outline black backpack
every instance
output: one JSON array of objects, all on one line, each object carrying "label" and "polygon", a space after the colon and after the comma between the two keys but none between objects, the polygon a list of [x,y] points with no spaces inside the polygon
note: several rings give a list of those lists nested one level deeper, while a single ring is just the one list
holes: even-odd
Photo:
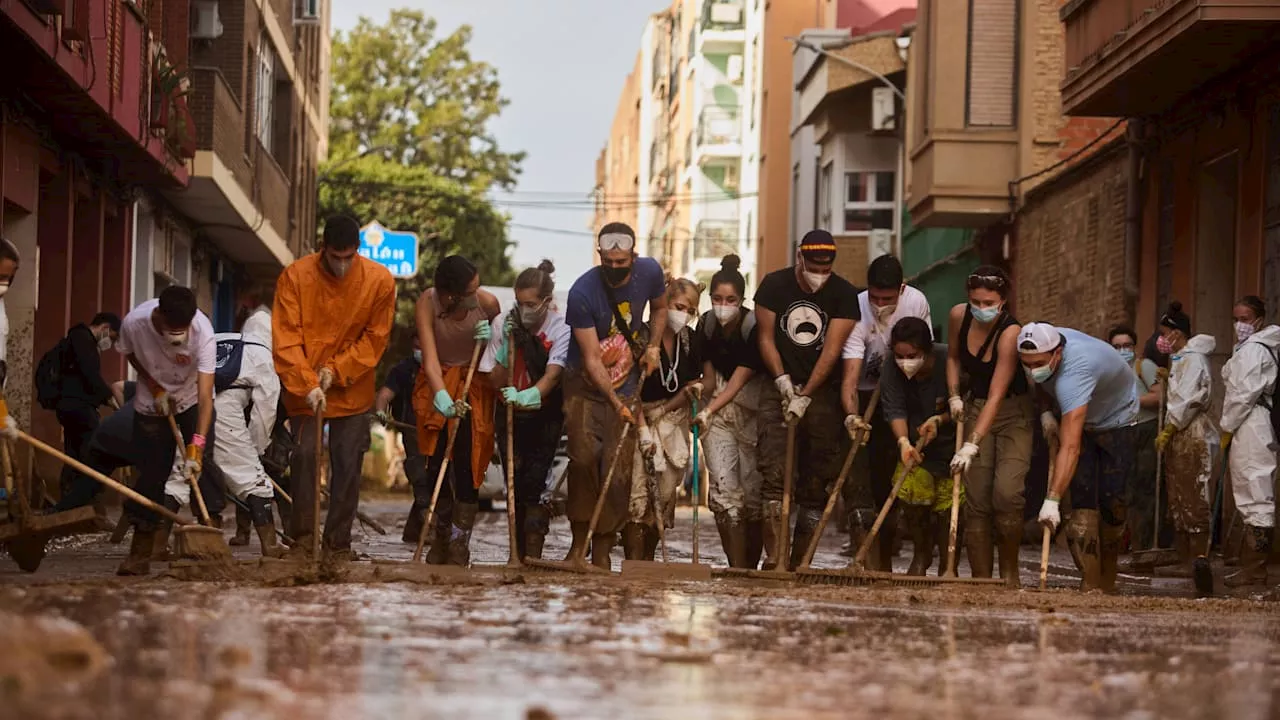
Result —
[{"label": "black backpack", "polygon": [[244,346],[249,345],[265,348],[267,347],[259,343],[249,342],[239,338],[228,338],[216,341],[216,354],[214,380],[215,393],[219,393],[232,388],[240,375],[243,359]]},{"label": "black backpack", "polygon": [[34,380],[37,403],[46,410],[55,410],[60,399],[63,370],[64,351],[67,345],[66,338],[63,338],[52,348],[43,355],[36,366]]},{"label": "black backpack", "polygon": [[1275,349],[1267,348],[1272,355],[1277,367],[1277,374],[1273,386],[1273,392],[1271,397],[1261,399],[1260,403],[1269,410],[1272,429],[1273,429],[1273,437],[1280,438],[1280,356]]}]

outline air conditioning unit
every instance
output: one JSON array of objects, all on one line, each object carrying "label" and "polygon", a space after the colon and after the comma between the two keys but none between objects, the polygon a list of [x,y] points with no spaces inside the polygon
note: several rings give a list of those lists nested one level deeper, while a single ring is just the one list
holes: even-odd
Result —
[{"label": "air conditioning unit", "polygon": [[728,56],[726,72],[729,82],[739,82],[743,79],[744,61],[744,57],[740,54]]},{"label": "air conditioning unit", "polygon": [[191,28],[190,35],[193,40],[213,40],[222,36],[224,28],[220,20],[218,0],[195,0],[191,6]]},{"label": "air conditioning unit", "polygon": [[320,20],[320,4],[321,0],[295,0],[295,8],[294,21],[296,25],[310,25],[319,24]]},{"label": "air conditioning unit", "polygon": [[884,86],[879,86],[872,89],[871,126],[871,131],[891,131],[896,129],[896,97],[893,90]]},{"label": "air conditioning unit", "polygon": [[710,19],[712,23],[723,24],[736,24],[741,22],[743,9],[741,5],[728,2],[714,2],[710,8]]}]

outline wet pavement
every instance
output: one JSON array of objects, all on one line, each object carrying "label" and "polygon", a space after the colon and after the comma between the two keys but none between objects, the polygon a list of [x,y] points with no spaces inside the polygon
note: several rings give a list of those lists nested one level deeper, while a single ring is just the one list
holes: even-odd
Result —
[{"label": "wet pavement", "polygon": [[[595,718],[732,718],[921,717],[937,718],[1192,717],[1268,718],[1280,716],[1280,615],[1275,604],[1241,600],[1175,598],[1187,581],[1129,579],[1120,598],[1075,593],[1066,560],[1055,554],[1057,588],[1049,591],[818,587],[727,580],[666,584],[529,572],[468,582],[343,584],[267,587],[252,583],[192,583],[168,579],[118,580],[110,574],[126,549],[94,535],[53,550],[38,574],[24,575],[0,559],[0,609],[55,620],[0,620],[0,717],[101,718],[152,716],[219,718]],[[390,533],[364,545],[374,557],[405,559],[412,551],[398,542],[402,501],[365,504]],[[484,515],[475,543],[476,562],[506,561],[504,514]],[[704,513],[703,556],[721,561],[713,524]],[[839,539],[830,532],[817,564],[840,565]],[[567,529],[558,524],[547,555],[558,558],[567,546]],[[672,537],[671,558],[688,559],[687,529]]]}]

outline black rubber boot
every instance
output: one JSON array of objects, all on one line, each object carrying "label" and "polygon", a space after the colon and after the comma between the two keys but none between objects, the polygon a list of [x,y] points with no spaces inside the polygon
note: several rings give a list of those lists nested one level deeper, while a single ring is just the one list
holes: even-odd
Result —
[{"label": "black rubber boot", "polygon": [[426,508],[420,508],[416,504],[411,507],[409,512],[406,517],[404,528],[402,534],[402,542],[406,544],[416,545],[420,537],[423,524],[425,520]]},{"label": "black rubber boot", "polygon": [[[1107,593],[1115,593],[1118,574],[1118,565],[1121,541],[1125,530],[1125,524],[1113,525],[1101,523],[1099,529],[1099,578],[1100,588]],[[1200,534],[1207,540],[1207,533]]]},{"label": "black rubber boot", "polygon": [[585,558],[590,540],[589,531],[589,523],[585,522],[570,522],[572,538],[571,546],[565,558],[566,562],[580,556]]},{"label": "black rubber boot", "polygon": [[[151,533],[154,543],[151,559],[166,561],[173,558],[169,548],[169,541],[173,525],[173,521],[163,517],[159,522],[158,530]],[[165,494],[161,504],[167,509],[175,513],[181,508],[177,499]]]},{"label": "black rubber boot", "polygon": [[716,523],[724,548],[727,561],[730,568],[748,568],[748,525],[726,513],[717,513],[716,518]]},{"label": "black rubber boot", "polygon": [[789,569],[793,571],[804,563],[804,558],[813,539],[822,514],[822,508],[805,508],[801,507],[798,512],[794,531],[793,540],[790,550]]},{"label": "black rubber boot", "polygon": [[745,528],[745,539],[746,547],[743,567],[751,569],[758,569],[763,552],[764,542],[764,522],[760,519],[747,521]]},{"label": "black rubber boot", "polygon": [[621,534],[624,553],[624,558],[628,560],[644,560],[645,530],[645,524],[634,522],[628,522],[624,527]]},{"label": "black rubber boot", "polygon": [[[1006,586],[1016,589],[1021,587],[1020,580],[1020,565],[1019,556],[1023,530],[1022,514],[1015,515],[1001,515],[996,517],[996,533],[999,551],[999,563],[1000,577],[1006,581]],[[974,563],[972,554],[970,554],[970,564]]]},{"label": "black rubber boot", "polygon": [[227,542],[231,546],[245,546],[249,544],[250,540],[250,530],[253,526],[250,513],[237,504],[235,510],[235,515],[236,531],[232,539]]},{"label": "black rubber boot", "polygon": [[250,518],[253,526],[256,530],[260,542],[262,557],[279,558],[283,557],[285,551],[283,547],[278,544],[271,507],[271,498],[255,496],[248,496],[246,502],[250,511]]},{"label": "black rubber boot", "polygon": [[522,534],[524,541],[524,558],[541,559],[546,535],[549,530],[549,515],[546,509],[540,505],[529,507],[526,511],[523,525],[518,528]]},{"label": "black rubber boot", "polygon": [[775,570],[780,562],[777,556],[779,548],[779,541],[782,536],[781,501],[769,501],[764,504],[764,517],[762,523],[762,534],[764,558],[762,569],[768,571]]},{"label": "black rubber boot", "polygon": [[143,531],[135,527],[130,548],[128,555],[118,568],[116,574],[120,576],[144,576],[149,574],[151,557],[155,549],[157,532],[153,531]]},{"label": "black rubber boot", "polygon": [[1066,531],[1068,545],[1076,565],[1082,576],[1080,590],[1086,592],[1101,589],[1101,564],[1100,541],[1098,534],[1100,514],[1097,510],[1074,509],[1067,522]]},{"label": "black rubber boot", "polygon": [[468,567],[470,560],[469,544],[478,510],[478,503],[455,503],[453,515],[452,531],[448,543],[448,564],[464,567]]},{"label": "black rubber boot", "polygon": [[[937,576],[944,576],[951,565],[951,560],[949,555],[950,545],[950,534],[951,514],[949,510],[932,513],[933,517],[934,534],[938,548],[939,562]],[[956,550],[957,556],[961,546],[960,540],[963,536],[963,528],[957,528],[957,545]],[[958,568],[958,556],[955,563]]]},{"label": "black rubber boot", "polygon": [[1238,566],[1239,570],[1224,579],[1224,585],[1230,588],[1259,587],[1265,586],[1268,580],[1267,565],[1274,542],[1274,528],[1246,526]]},{"label": "black rubber boot", "polygon": [[611,558],[611,552],[617,540],[616,533],[599,533],[592,536],[591,546],[592,564],[605,570],[612,571]]},{"label": "black rubber boot", "polygon": [[650,561],[655,560],[656,551],[660,541],[660,537],[656,526],[652,525],[647,525],[644,530],[643,547],[643,559]]},{"label": "black rubber boot", "polygon": [[[990,518],[983,518],[973,518],[966,525],[963,536],[964,543],[968,556],[972,577],[979,578],[993,578],[994,551],[991,522]],[[1021,523],[1017,529],[1021,532]]]},{"label": "black rubber boot", "polygon": [[927,571],[931,567],[934,554],[934,541],[932,528],[933,514],[930,507],[907,505],[902,509],[908,528],[908,533],[913,545],[913,557],[907,574],[914,576],[925,576]]},{"label": "black rubber boot", "polygon": [[877,569],[887,572],[892,572],[893,566],[893,560],[897,554],[894,548],[900,521],[900,508],[894,507],[886,518],[876,539],[871,549],[874,554],[868,552],[868,562],[875,562]]}]

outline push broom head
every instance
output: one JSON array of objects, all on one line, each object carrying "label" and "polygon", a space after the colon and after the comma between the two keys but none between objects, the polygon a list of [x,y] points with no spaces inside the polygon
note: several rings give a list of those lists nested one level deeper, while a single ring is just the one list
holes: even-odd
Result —
[{"label": "push broom head", "polygon": [[221,531],[215,528],[192,524],[188,524],[173,528],[173,532],[178,556],[186,559],[232,563],[232,554]]}]

